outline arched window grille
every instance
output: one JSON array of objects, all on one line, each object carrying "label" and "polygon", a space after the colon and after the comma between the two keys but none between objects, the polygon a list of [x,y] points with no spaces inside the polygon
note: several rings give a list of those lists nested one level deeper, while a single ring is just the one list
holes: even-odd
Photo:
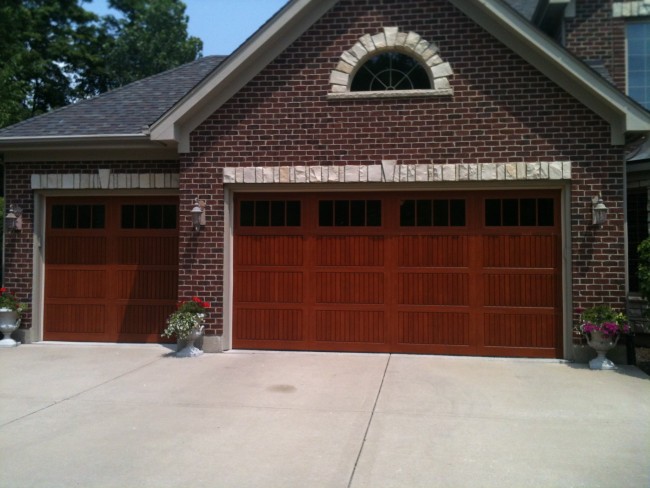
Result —
[{"label": "arched window grille", "polygon": [[391,51],[381,53],[368,59],[358,70],[353,79],[350,87],[350,91],[375,91],[431,89],[431,81],[424,67],[417,61],[411,57],[398,52]]}]

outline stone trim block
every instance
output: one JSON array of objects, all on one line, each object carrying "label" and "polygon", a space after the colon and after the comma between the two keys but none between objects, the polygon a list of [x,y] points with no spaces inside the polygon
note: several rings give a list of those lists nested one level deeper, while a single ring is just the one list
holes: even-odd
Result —
[{"label": "stone trim block", "polygon": [[[96,174],[82,173],[48,174],[31,174],[31,190],[123,190],[146,189],[179,189],[179,175],[168,173],[112,173],[107,169],[100,169]],[[237,181],[236,168],[228,168],[227,182],[233,183]],[[226,171],[223,178],[226,179]]]},{"label": "stone trim block", "polygon": [[[328,98],[347,98],[343,95],[350,94],[351,75],[372,55],[399,47],[401,52],[411,56],[429,69],[433,90],[412,90],[416,92],[435,92],[429,94],[442,95],[452,95],[453,91],[449,82],[448,77],[454,74],[449,63],[445,63],[439,54],[439,48],[435,43],[424,40],[420,35],[414,32],[399,32],[399,27],[384,27],[382,32],[373,35],[365,34],[348,50],[343,52],[335,69],[331,71],[329,80],[331,87]],[[382,92],[353,92],[357,98],[380,98],[377,94]]]},{"label": "stone trim block", "polygon": [[623,17],[631,17],[650,16],[650,0],[636,0],[638,1],[624,2],[614,2],[612,5],[612,14],[614,18]]},{"label": "stone trim block", "polygon": [[[380,164],[366,165],[327,166],[265,167],[252,167],[244,168],[226,167],[223,171],[223,184],[268,184],[287,183],[291,184],[344,183],[399,183],[432,182],[465,182],[469,181],[482,182],[509,181],[559,181],[571,179],[571,161],[520,163],[417,164],[400,164],[392,160],[384,160]],[[32,188],[44,181],[41,177],[58,177],[62,175],[32,175]]]}]

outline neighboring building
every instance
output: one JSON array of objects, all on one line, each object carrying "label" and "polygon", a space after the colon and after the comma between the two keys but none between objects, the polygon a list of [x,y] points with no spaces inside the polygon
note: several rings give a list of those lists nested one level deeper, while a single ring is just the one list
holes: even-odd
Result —
[{"label": "neighboring building", "polygon": [[[255,348],[296,350],[414,352],[418,353],[573,358],[573,309],[603,303],[624,308],[630,284],[626,245],[626,201],[635,224],[647,233],[647,175],[644,165],[626,164],[626,153],[641,148],[650,130],[650,112],[626,96],[640,94],[634,49],[625,49],[625,35],[636,36],[637,13],[646,14],[644,2],[566,1],[438,0],[292,0],[229,58],[210,57],[0,131],[0,150],[5,156],[7,202],[23,208],[23,231],[7,236],[5,284],[32,301],[32,314],[26,321],[28,340],[157,341],[175,301],[197,295],[215,305],[209,316],[205,349]],[[609,211],[606,223],[593,224],[593,206],[599,195]],[[194,229],[191,212],[202,203],[204,224]]]}]

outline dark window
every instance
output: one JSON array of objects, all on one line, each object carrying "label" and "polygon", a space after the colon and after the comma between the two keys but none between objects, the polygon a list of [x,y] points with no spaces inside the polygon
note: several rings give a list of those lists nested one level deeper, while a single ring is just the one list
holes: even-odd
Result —
[{"label": "dark window", "polygon": [[241,201],[239,205],[239,220],[240,226],[249,227],[268,227],[301,226],[301,205],[300,201],[264,200],[257,200],[255,201]]},{"label": "dark window", "polygon": [[642,241],[648,237],[648,201],[646,188],[641,191],[632,191],[628,193],[627,211],[628,227],[628,264],[630,272],[630,291],[636,292],[639,291],[639,282],[637,273],[639,261],[637,247]]},{"label": "dark window", "polygon": [[627,49],[627,86],[629,96],[634,99],[646,108],[650,110],[650,22],[631,22],[626,25]]},{"label": "dark window", "polygon": [[528,198],[524,199],[487,199],[485,203],[485,226],[528,226],[532,227],[549,226],[553,226],[555,221],[554,214],[554,200],[549,198],[543,198],[535,199]]},{"label": "dark window", "polygon": [[430,89],[431,83],[426,70],[418,61],[406,55],[395,52],[385,52],[371,58],[365,62],[354,76],[351,87],[351,91],[374,91],[397,90]]},{"label": "dark window", "polygon": [[319,225],[323,227],[329,227],[333,226],[340,227],[350,226],[355,227],[376,227],[381,226],[382,217],[381,214],[381,200],[323,200],[319,202]]},{"label": "dark window", "polygon": [[102,205],[52,205],[50,225],[54,229],[103,229],[105,225],[105,207]]},{"label": "dark window", "polygon": [[121,227],[124,229],[175,229],[177,226],[177,205],[154,205],[123,205],[121,208]]},{"label": "dark window", "polygon": [[414,226],[423,227],[428,227],[432,226],[441,227],[460,227],[465,226],[466,221],[465,200],[449,199],[442,199],[430,200],[405,200],[401,202],[400,211],[400,225],[404,227],[410,227]]}]

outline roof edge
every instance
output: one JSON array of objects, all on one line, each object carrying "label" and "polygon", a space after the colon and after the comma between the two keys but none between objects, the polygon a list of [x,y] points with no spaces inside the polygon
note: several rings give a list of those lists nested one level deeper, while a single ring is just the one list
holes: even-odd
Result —
[{"label": "roof edge", "polygon": [[453,5],[472,19],[558,85],[609,123],[611,128],[611,140],[614,145],[624,145],[626,132],[650,132],[650,113],[608,82],[582,61],[524,19],[500,1],[480,0],[449,0]]},{"label": "roof edge", "polygon": [[152,140],[167,141],[178,141],[181,153],[189,151],[189,133],[199,125],[235,94],[338,2],[338,0],[291,0],[197,86],[150,128]]}]

